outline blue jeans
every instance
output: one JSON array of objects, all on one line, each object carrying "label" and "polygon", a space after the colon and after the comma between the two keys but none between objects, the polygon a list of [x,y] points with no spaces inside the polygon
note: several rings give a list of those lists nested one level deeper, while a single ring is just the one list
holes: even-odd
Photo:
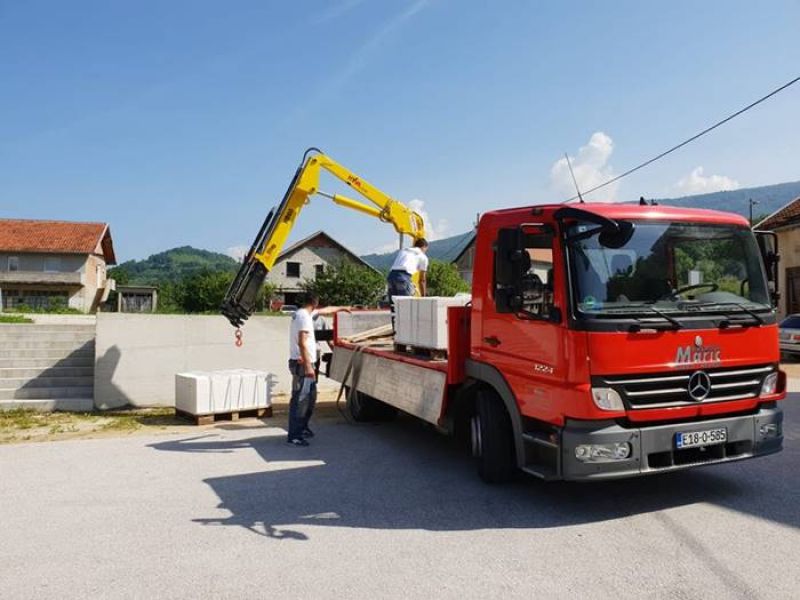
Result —
[{"label": "blue jeans", "polygon": [[295,360],[289,360],[289,369],[292,376],[292,392],[290,402],[288,424],[288,440],[302,438],[302,434],[307,428],[314,409],[317,397],[317,385],[315,377],[306,377],[303,365]]},{"label": "blue jeans", "polygon": [[390,297],[395,296],[411,296],[415,295],[415,288],[410,274],[404,271],[392,270],[387,278],[388,286],[388,294]]}]

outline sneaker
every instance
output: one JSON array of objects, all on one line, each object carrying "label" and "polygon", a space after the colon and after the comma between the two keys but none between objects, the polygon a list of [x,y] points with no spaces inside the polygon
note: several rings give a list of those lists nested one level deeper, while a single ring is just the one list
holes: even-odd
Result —
[{"label": "sneaker", "polygon": [[315,434],[314,433],[310,428],[306,427],[302,433],[303,438],[313,438]]},{"label": "sneaker", "polygon": [[291,439],[287,440],[287,443],[294,446],[299,446],[303,447],[311,445],[309,443],[309,442],[304,439],[300,438],[293,438],[295,439]]}]

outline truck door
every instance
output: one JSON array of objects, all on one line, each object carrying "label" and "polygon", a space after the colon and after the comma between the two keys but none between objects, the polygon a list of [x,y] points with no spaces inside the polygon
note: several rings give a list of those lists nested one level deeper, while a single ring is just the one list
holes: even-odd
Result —
[{"label": "truck door", "polygon": [[553,401],[556,382],[565,380],[563,353],[564,333],[562,301],[564,284],[562,263],[556,250],[554,234],[543,226],[525,226],[514,229],[500,229],[495,245],[494,299],[485,304],[482,334],[481,359],[499,369],[515,392],[522,414],[535,415],[540,418],[559,414]]}]

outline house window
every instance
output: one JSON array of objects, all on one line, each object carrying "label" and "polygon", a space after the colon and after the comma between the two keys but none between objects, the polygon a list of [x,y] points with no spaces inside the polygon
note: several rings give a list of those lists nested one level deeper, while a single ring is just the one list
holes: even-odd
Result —
[{"label": "house window", "polygon": [[56,256],[57,257],[45,257],[44,264],[44,272],[59,272],[61,269],[61,258]]},{"label": "house window", "polygon": [[296,262],[286,262],[286,276],[293,278],[300,278],[300,263]]},{"label": "house window", "polygon": [[316,266],[315,264],[315,277],[319,277],[323,275],[325,270],[325,265],[321,264],[317,264]]},{"label": "house window", "polygon": [[19,271],[19,256],[8,256],[8,271],[13,272]]}]

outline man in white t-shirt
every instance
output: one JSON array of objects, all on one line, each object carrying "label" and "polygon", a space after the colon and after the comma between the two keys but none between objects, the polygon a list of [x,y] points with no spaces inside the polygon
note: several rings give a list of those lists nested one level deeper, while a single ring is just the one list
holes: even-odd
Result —
[{"label": "man in white t-shirt", "polygon": [[396,256],[387,279],[389,296],[414,296],[416,291],[413,282],[413,276],[419,272],[420,295],[425,297],[427,289],[426,275],[429,263],[427,255],[428,243],[424,238],[420,238],[415,241],[413,247],[401,249]]},{"label": "man in white t-shirt", "polygon": [[428,243],[424,238],[419,238],[415,242],[413,247],[400,249],[396,256],[387,279],[389,300],[392,314],[391,319],[393,330],[395,325],[394,304],[393,297],[398,296],[414,296],[416,292],[412,276],[419,273],[420,296],[425,296],[427,291],[427,282],[426,278],[429,262],[427,255]]},{"label": "man in white t-shirt", "polygon": [[329,307],[318,309],[318,298],[310,294],[303,294],[298,302],[299,308],[294,314],[290,326],[289,353],[289,369],[292,376],[292,390],[289,413],[288,434],[288,443],[297,446],[309,446],[307,438],[314,436],[308,425],[316,402],[317,389],[316,384],[317,347],[315,336],[314,317],[350,309],[343,307]]}]

